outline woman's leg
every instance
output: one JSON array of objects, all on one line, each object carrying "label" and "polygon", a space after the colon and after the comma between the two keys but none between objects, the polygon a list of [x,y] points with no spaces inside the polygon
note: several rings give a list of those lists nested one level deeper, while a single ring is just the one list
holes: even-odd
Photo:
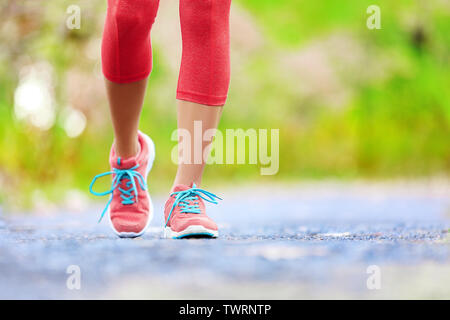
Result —
[{"label": "woman's leg", "polygon": [[[106,213],[113,231],[120,237],[136,237],[142,235],[150,223],[153,213],[152,203],[148,191],[146,179],[148,174],[151,169],[155,155],[153,143],[149,137],[138,131],[139,120],[148,77],[152,67],[152,57],[150,37],[150,31],[156,16],[159,0],[108,0],[108,7],[103,36],[102,47],[102,66],[106,81],[106,86],[116,141],[110,151],[109,162],[112,170],[96,176],[91,183],[90,190],[94,195],[100,196],[111,195],[101,215],[100,220],[104,217]],[[113,174],[111,189],[104,192],[95,192],[93,187],[97,179]]]},{"label": "woman's leg", "polygon": [[147,79],[143,79],[132,83],[116,83],[106,80],[106,86],[114,132],[115,139],[114,144],[115,150],[117,154],[124,158],[135,156],[139,151],[139,147],[137,136],[139,120],[147,83]]},{"label": "woman's leg", "polygon": [[[209,149],[213,140],[205,141],[202,138],[206,130],[216,129],[222,113],[223,107],[219,106],[213,107],[186,101],[178,101],[178,129],[187,130],[190,134],[191,139],[190,143],[191,149],[190,151],[191,159],[185,159],[191,162],[185,163],[181,158],[184,156],[180,155],[180,159],[177,172],[174,183],[174,186],[180,184],[189,186],[193,183],[200,187],[205,163],[204,154],[209,153]],[[201,135],[195,137],[194,125],[197,120],[201,125]],[[193,141],[196,139],[198,141],[202,140],[201,153],[195,147],[197,142]],[[195,158],[201,159],[199,163],[195,163]],[[194,156],[196,151],[200,155]],[[180,136],[180,140],[184,138]],[[184,142],[181,140],[180,144]]]},{"label": "woman's leg", "polygon": [[124,158],[136,155],[138,151],[137,135],[139,120],[146,88],[147,80],[152,68],[152,54],[150,32],[156,16],[159,3],[159,0],[108,0],[108,8],[103,37],[102,48],[102,60],[103,72],[106,78],[106,86],[115,136],[115,148],[117,153]]},{"label": "woman's leg", "polygon": [[[194,139],[202,139],[203,135],[206,130],[217,128],[228,91],[230,75],[229,40],[229,13],[231,0],[180,0],[180,14],[183,45],[183,52],[177,91],[178,107],[178,128],[189,130],[191,138],[191,156],[196,152]],[[200,186],[205,162],[204,156],[200,163],[187,164],[180,162],[175,180],[174,185],[180,184],[189,185],[193,182]],[[194,121],[201,121],[201,137],[194,137]],[[212,141],[202,142],[202,156],[207,151]]]}]

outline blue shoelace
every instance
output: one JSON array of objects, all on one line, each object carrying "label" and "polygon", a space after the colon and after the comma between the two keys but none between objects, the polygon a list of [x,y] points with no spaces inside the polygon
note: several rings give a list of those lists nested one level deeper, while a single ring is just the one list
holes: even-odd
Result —
[{"label": "blue shoelace", "polygon": [[173,210],[178,206],[181,208],[180,213],[189,213],[200,214],[199,197],[206,201],[214,204],[218,204],[217,199],[222,200],[221,198],[214,194],[205,190],[196,187],[195,182],[192,188],[187,190],[174,192],[169,195],[171,196],[176,195],[176,197],[165,224],[166,227],[172,215]]},{"label": "blue shoelace", "polygon": [[[111,194],[110,198],[101,215],[99,222],[101,221],[105,214],[112,201],[113,197],[113,193],[116,188],[121,192],[120,196],[122,199],[122,204],[127,205],[133,204],[138,201],[138,193],[137,186],[135,180],[137,180],[142,190],[147,190],[147,185],[143,176],[136,170],[139,166],[139,164],[129,169],[121,169],[113,168],[113,171],[106,172],[95,176],[90,185],[90,192],[97,196],[103,196]],[[97,192],[92,189],[97,179],[111,174],[115,176],[112,181],[111,189],[104,192]],[[129,189],[125,189],[119,186],[124,179],[128,179],[125,187]],[[120,157],[118,160],[118,164],[120,164]]]}]

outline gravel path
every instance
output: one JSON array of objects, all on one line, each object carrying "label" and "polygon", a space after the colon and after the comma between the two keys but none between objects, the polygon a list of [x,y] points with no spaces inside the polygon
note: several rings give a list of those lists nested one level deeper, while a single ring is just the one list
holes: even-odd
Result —
[{"label": "gravel path", "polygon": [[[450,298],[450,197],[448,184],[404,184],[334,183],[330,182],[288,186],[262,187],[255,188],[243,187],[222,193],[225,200],[220,206],[209,206],[210,212],[220,226],[221,235],[219,239],[166,240],[162,238],[162,209],[164,198],[156,196],[155,205],[157,212],[149,232],[139,239],[118,239],[112,234],[106,221],[96,224],[101,207],[97,202],[89,206],[89,210],[77,213],[61,209],[57,215],[9,215],[5,212],[0,222],[0,298],[183,298],[187,299],[204,298],[365,298]],[[79,267],[81,288],[69,290],[66,284],[68,277],[67,268],[72,265]],[[367,280],[379,275],[380,289],[368,289]],[[377,271],[373,274],[367,274],[368,269]]]}]

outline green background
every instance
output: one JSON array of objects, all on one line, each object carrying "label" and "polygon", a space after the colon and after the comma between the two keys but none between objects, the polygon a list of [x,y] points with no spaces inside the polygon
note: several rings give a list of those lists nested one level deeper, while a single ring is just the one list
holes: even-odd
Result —
[{"label": "green background", "polygon": [[[448,1],[393,1],[337,0],[317,1],[295,0],[234,0],[232,11],[232,75],[229,99],[219,128],[259,128],[280,130],[280,168],[277,175],[261,177],[258,165],[208,165],[205,180],[206,185],[288,182],[309,179],[371,179],[416,178],[442,176],[447,179],[450,169],[450,78],[449,73],[450,41],[450,5]],[[34,193],[58,203],[68,190],[78,189],[86,192],[93,175],[109,170],[107,160],[113,136],[99,68],[100,55],[98,43],[101,37],[106,1],[4,1],[0,5],[0,203],[13,209],[33,206]],[[177,169],[170,159],[170,153],[175,144],[169,137],[176,128],[175,99],[176,75],[173,71],[163,43],[154,40],[154,67],[141,121],[141,129],[153,137],[157,148],[157,160],[151,176],[151,189],[166,192]],[[42,130],[14,116],[15,93],[21,79],[21,69],[45,62],[52,71],[51,85],[56,114],[54,126],[47,130]],[[61,121],[66,105],[80,110],[86,116],[87,125],[82,134],[75,138],[68,137]],[[81,30],[66,29],[67,7],[74,4],[81,6]],[[381,10],[381,30],[371,30],[366,27],[367,6],[377,4]],[[107,188],[108,182],[106,178],[97,188]],[[71,96],[71,92],[82,92],[77,96]]]}]

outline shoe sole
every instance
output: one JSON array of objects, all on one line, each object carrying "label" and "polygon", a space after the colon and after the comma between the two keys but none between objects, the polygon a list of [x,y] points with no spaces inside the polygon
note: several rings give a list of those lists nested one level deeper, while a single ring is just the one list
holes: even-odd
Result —
[{"label": "shoe sole", "polygon": [[164,237],[167,238],[175,239],[192,238],[217,238],[219,234],[217,230],[208,229],[201,225],[191,225],[182,231],[178,232],[173,231],[170,227],[165,227],[164,232]]},{"label": "shoe sole", "polygon": [[[133,232],[118,232],[115,228],[112,222],[110,214],[110,210],[108,210],[108,218],[110,226],[116,235],[121,238],[135,238],[140,236],[144,234],[148,228],[153,218],[154,213],[154,209],[152,199],[147,189],[149,201],[150,213],[146,224],[142,231],[137,233]],[[151,138],[144,133],[140,132],[143,136],[148,146],[150,154],[149,159],[147,164],[146,173],[145,177],[147,182],[148,175],[152,168],[155,157],[155,147],[154,143]]]}]

